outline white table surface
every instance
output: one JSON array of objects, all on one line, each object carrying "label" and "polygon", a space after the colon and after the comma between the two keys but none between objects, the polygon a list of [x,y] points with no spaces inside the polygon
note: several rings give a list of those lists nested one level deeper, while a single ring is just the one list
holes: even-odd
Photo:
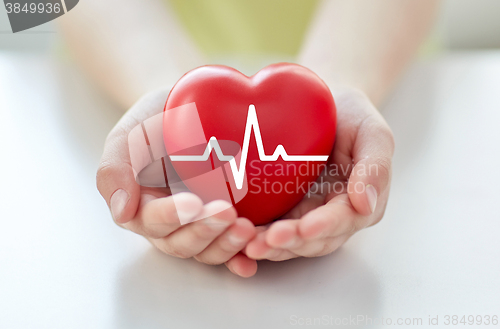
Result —
[{"label": "white table surface", "polygon": [[407,74],[384,109],[384,114],[394,131],[397,144],[391,196],[385,218],[379,224],[356,235],[339,251],[319,259],[300,259],[278,263],[261,262],[256,277],[241,279],[231,274],[224,266],[212,267],[163,255],[152,248],[146,240],[114,225],[105,204],[95,188],[95,174],[105,136],[121,115],[70,64],[60,64],[41,58],[0,54],[0,280],[0,328],[279,328],[298,327],[317,318],[330,322],[308,327],[320,327],[360,315],[380,322],[383,317],[386,325],[367,326],[365,322],[350,323],[344,327],[389,327],[388,320],[421,318],[426,328],[430,317],[439,316],[439,327],[444,327],[445,315],[500,315],[500,52],[449,55],[416,64]]}]

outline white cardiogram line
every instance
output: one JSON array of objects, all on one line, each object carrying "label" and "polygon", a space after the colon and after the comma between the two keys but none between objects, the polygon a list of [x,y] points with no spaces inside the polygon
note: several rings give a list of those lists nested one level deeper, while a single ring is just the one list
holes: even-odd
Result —
[{"label": "white cardiogram line", "polygon": [[211,137],[203,154],[201,155],[174,155],[170,156],[171,161],[197,161],[202,162],[208,160],[213,148],[220,162],[221,161],[229,161],[231,169],[237,189],[241,189],[243,187],[243,183],[249,147],[251,130],[253,128],[257,146],[260,161],[276,161],[280,156],[285,161],[326,161],[329,156],[319,156],[315,155],[311,156],[303,155],[288,155],[282,144],[278,145],[272,155],[266,155],[264,149],[259,125],[256,113],[255,107],[252,103],[249,107],[240,162],[240,166],[238,169],[234,156],[230,155],[224,155],[215,136]]}]

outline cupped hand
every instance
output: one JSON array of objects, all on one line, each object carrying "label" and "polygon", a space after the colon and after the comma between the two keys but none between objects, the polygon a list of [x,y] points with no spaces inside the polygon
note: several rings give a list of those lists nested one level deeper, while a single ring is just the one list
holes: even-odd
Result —
[{"label": "cupped hand", "polygon": [[337,128],[336,141],[325,171],[316,184],[301,202],[279,220],[265,227],[257,227],[258,233],[253,240],[249,242],[244,251],[247,257],[258,260],[263,259],[278,261],[299,257],[312,257],[326,255],[337,249],[359,230],[377,223],[383,216],[389,196],[391,173],[391,164],[394,148],[394,140],[391,130],[381,115],[364,94],[351,88],[333,92],[337,108]]},{"label": "cupped hand", "polygon": [[[255,227],[248,219],[238,218],[235,208],[222,201],[214,201],[204,205],[198,197],[190,193],[177,194],[175,205],[169,187],[161,188],[142,187],[136,182],[131,163],[128,141],[130,131],[145,120],[163,111],[164,105],[168,95],[168,90],[159,90],[150,93],[137,102],[120,120],[107,137],[102,158],[97,174],[97,187],[110,208],[115,224],[143,236],[164,253],[182,258],[194,257],[198,261],[208,264],[226,264],[230,271],[242,277],[250,277],[256,273],[257,263],[240,252],[255,235]],[[185,225],[180,224],[178,212],[183,212],[183,218],[194,218],[204,213],[217,214]]]}]

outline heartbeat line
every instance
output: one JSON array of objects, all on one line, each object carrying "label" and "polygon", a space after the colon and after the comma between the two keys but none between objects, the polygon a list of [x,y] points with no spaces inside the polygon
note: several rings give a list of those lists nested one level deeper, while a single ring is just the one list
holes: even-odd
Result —
[{"label": "heartbeat line", "polygon": [[266,155],[264,149],[259,125],[256,113],[255,107],[252,103],[249,107],[245,131],[240,164],[238,169],[235,158],[231,155],[224,155],[215,136],[211,137],[203,154],[201,155],[175,155],[170,156],[171,161],[185,161],[202,162],[208,160],[213,149],[219,160],[229,162],[237,189],[242,189],[250,141],[250,135],[253,128],[255,138],[257,146],[260,161],[276,161],[280,156],[285,161],[326,161],[329,156],[319,156],[315,155],[311,156],[303,155],[288,155],[282,144],[278,145],[272,155]]}]

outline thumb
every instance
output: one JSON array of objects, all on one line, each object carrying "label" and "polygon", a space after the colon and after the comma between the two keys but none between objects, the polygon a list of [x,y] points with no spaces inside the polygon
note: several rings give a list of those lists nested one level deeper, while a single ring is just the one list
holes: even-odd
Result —
[{"label": "thumb", "polygon": [[111,133],[106,142],[104,151],[96,177],[97,187],[100,193],[107,203],[115,222],[123,224],[131,220],[136,214],[140,198],[140,186],[136,181],[132,167],[128,148],[127,133],[123,131],[119,133]]},{"label": "thumb", "polygon": [[349,178],[348,189],[349,198],[353,206],[358,213],[367,216],[375,212],[384,211],[387,202],[390,184],[391,175],[392,157],[394,150],[394,141],[392,133],[389,127],[380,114],[376,112],[365,119],[359,128],[353,150],[354,167]]},{"label": "thumb", "polygon": [[132,220],[137,212],[140,201],[140,186],[136,180],[138,173],[153,161],[151,157],[149,142],[141,123],[146,119],[162,112],[168,92],[161,90],[147,95],[140,100],[126,113],[109,134],[106,140],[103,153],[96,177],[97,187],[100,193],[107,203],[115,222],[122,224]]}]

